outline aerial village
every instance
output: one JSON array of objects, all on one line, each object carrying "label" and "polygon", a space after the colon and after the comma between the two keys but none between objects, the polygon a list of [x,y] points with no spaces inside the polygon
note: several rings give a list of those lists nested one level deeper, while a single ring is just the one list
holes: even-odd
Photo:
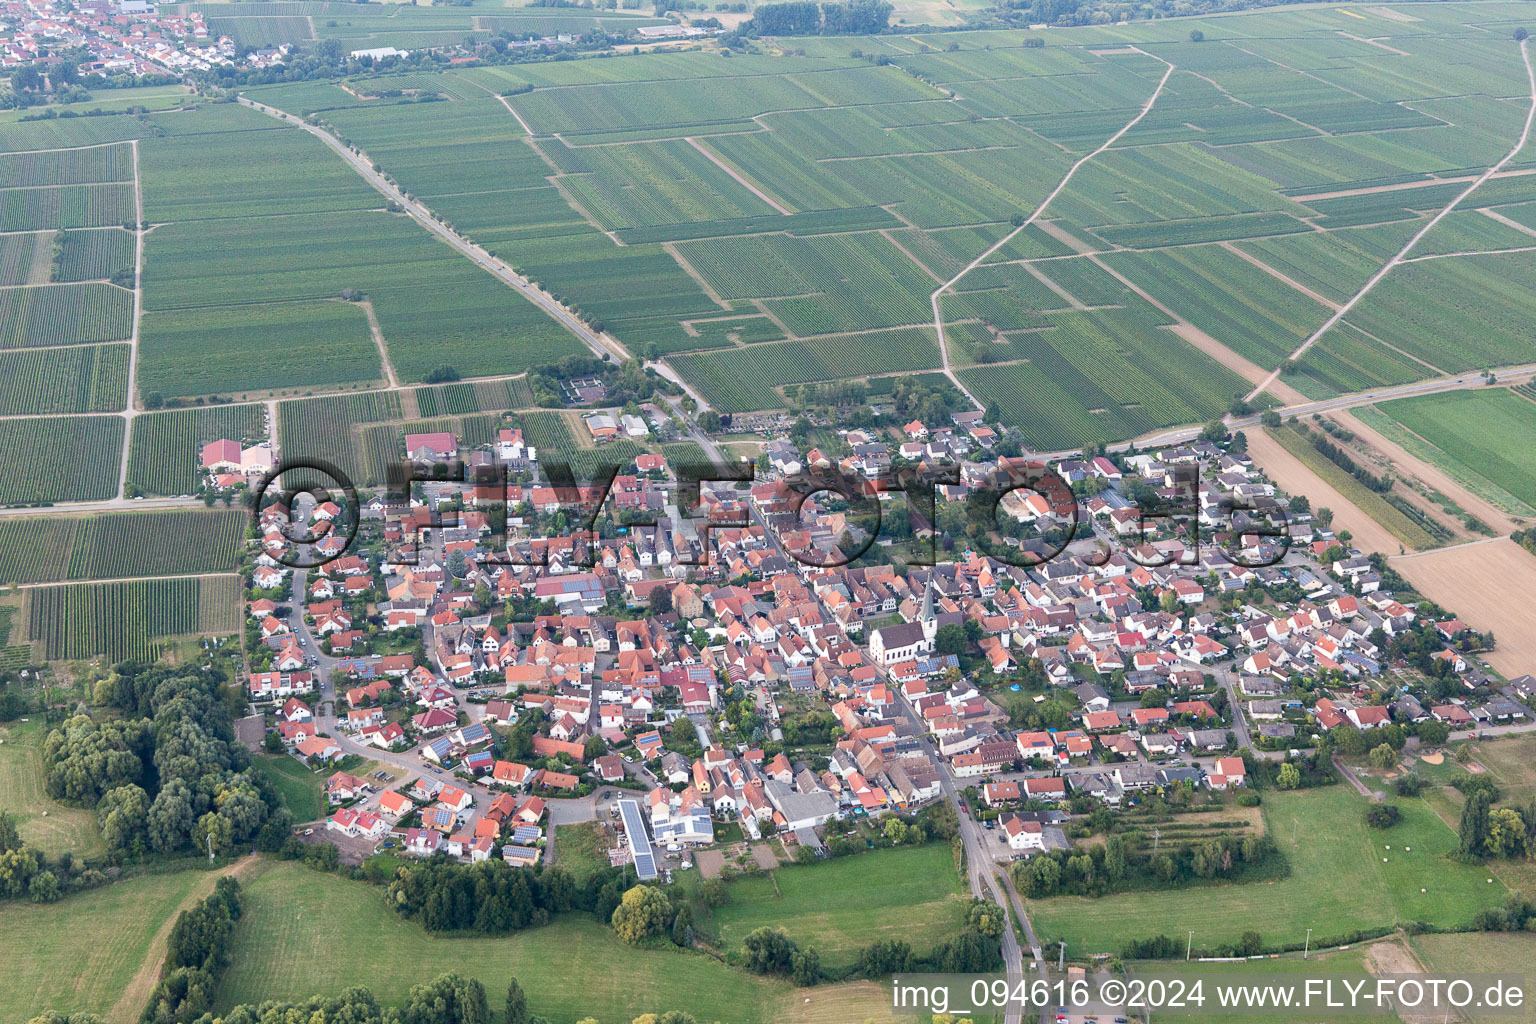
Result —
[{"label": "aerial village", "polygon": [[[597,820],[611,865],[632,864],[644,881],[696,866],[711,874],[756,844],[808,859],[938,802],[952,802],[988,857],[1003,863],[1070,847],[1085,816],[1132,808],[1153,792],[1233,800],[1251,774],[1303,764],[1324,734],[1332,751],[1358,755],[1384,741],[1442,745],[1455,734],[1530,729],[1536,678],[1503,678],[1478,657],[1491,640],[1409,592],[1381,558],[1363,555],[1301,496],[1279,494],[1248,458],[1241,435],[1033,463],[996,454],[999,438],[977,412],[946,420],[817,431],[818,444],[798,444],[782,430],[760,443],[750,482],[704,483],[688,509],[666,453],[626,456],[610,486],[556,487],[520,428],[504,427],[493,444],[465,449],[451,433],[408,435],[404,449],[418,471],[408,494],[360,496],[356,510],[331,502],[265,503],[246,570],[251,741],[324,773],[331,813],[300,828],[306,841],[334,843],[355,862],[380,850],[527,865],[557,860],[556,825]],[[269,469],[273,452],[224,441],[204,449],[204,469],[224,487]],[[878,483],[894,470],[945,471],[929,513]],[[965,519],[967,498],[1023,478],[1034,485],[1004,495],[990,524]],[[646,433],[638,416],[588,416],[593,445]],[[835,470],[869,482],[853,495],[806,494],[803,474]],[[307,523],[302,549],[323,565],[292,567],[291,523]],[[905,530],[873,531],[864,507],[878,506]],[[450,462],[465,470],[459,480],[434,480],[430,470]],[[702,432],[694,442],[731,462]]]}]

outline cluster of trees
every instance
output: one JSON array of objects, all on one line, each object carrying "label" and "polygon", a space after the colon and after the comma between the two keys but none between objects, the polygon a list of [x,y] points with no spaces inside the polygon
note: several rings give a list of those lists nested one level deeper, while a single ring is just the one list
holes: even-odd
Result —
[{"label": "cluster of trees", "polygon": [[68,889],[90,888],[105,883],[106,875],[94,868],[81,869],[70,851],[62,852],[56,861],[50,862],[41,850],[25,844],[19,833],[15,817],[0,810],[0,898],[29,898],[36,903],[56,902]]},{"label": "cluster of trees", "polygon": [[501,934],[545,924],[555,915],[570,912],[589,912],[600,921],[611,922],[635,876],[628,869],[607,867],[595,871],[581,884],[563,869],[515,868],[496,858],[466,866],[442,856],[400,868],[388,889],[387,900],[399,915],[416,921],[430,931],[472,931],[488,934]]},{"label": "cluster of trees", "polygon": [[1532,527],[1524,530],[1517,531],[1511,535],[1511,539],[1532,554],[1536,554],[1536,527]]},{"label": "cluster of trees", "polygon": [[[1437,701],[1465,692],[1462,681],[1450,663],[1437,656],[1448,647],[1434,626],[1434,619],[1446,613],[1434,606],[1426,609],[1421,605],[1419,618],[1411,627],[1389,637],[1383,632],[1373,631],[1371,640],[1383,649],[1388,659],[1405,661],[1429,679],[1429,692]],[[1479,634],[1469,630],[1459,635],[1455,646],[1463,651],[1492,649],[1496,644],[1492,633]],[[1422,737],[1424,727],[1435,723],[1419,723],[1417,731]]]},{"label": "cluster of trees", "polygon": [[575,377],[590,376],[600,377],[609,390],[604,405],[621,405],[648,400],[656,391],[657,380],[645,370],[638,359],[630,359],[616,366],[593,356],[576,354],[551,363],[532,368],[527,379],[534,395],[535,403],[541,407],[558,408],[567,405],[562,393],[561,381]]},{"label": "cluster of trees", "polygon": [[1137,850],[1143,838],[1136,831],[1125,836],[1111,835],[1104,845],[1075,852],[1054,850],[1015,865],[1015,880],[1033,897],[1042,898],[1064,893],[1098,897],[1114,891],[1167,887],[1218,878],[1233,879],[1251,871],[1284,869],[1284,857],[1269,836],[1224,836],[1145,852]]},{"label": "cluster of trees", "polygon": [[116,857],[175,852],[190,846],[220,854],[254,842],[266,850],[280,848],[290,822],[270,784],[251,769],[248,751],[234,739],[232,709],[242,698],[225,687],[227,678],[221,669],[151,667],[139,662],[124,662],[96,686],[95,701],[123,714],[123,718],[99,721],[86,714],[77,714],[49,733],[44,742],[45,788],[54,799],[95,809],[108,848]]},{"label": "cluster of trees", "polygon": [[[861,950],[854,968],[854,974],[871,979],[881,979],[912,970],[928,970],[946,973],[985,973],[1002,967],[1000,939],[1005,924],[1001,909],[977,900],[983,907],[972,907],[965,929],[937,944],[927,957],[917,956],[907,942],[895,939],[880,940]],[[780,928],[760,927],[744,937],[739,963],[753,973],[785,977],[798,986],[814,985],[825,978],[819,954],[813,947],[801,947]]]},{"label": "cluster of trees", "polygon": [[893,6],[883,0],[854,0],[844,3],[817,3],[812,0],[771,4],[757,7],[753,18],[743,29],[743,33],[751,36],[836,35],[865,35],[883,33],[888,28]]},{"label": "cluster of trees", "polygon": [[1536,802],[1529,804],[1523,812],[1514,808],[1493,806],[1499,795],[1497,787],[1486,778],[1479,777],[1457,781],[1466,797],[1458,827],[1458,855],[1468,858],[1491,857],[1509,859],[1524,858],[1536,847]]},{"label": "cluster of trees", "polygon": [[243,909],[239,882],[226,875],[218,879],[213,893],[191,909],[179,914],[167,943],[167,952],[160,979],[140,1017],[140,1024],[187,1024],[205,1016],[212,1008],[218,980],[229,964],[230,940]]},{"label": "cluster of trees", "polygon": [[1499,908],[1489,908],[1482,911],[1474,918],[1473,928],[1483,931],[1524,931],[1536,929],[1536,906],[1519,892],[1511,892],[1507,898],[1504,906]]},{"label": "cluster of trees", "polygon": [[[1122,946],[1121,956],[1125,959],[1183,959],[1189,951],[1188,938],[1182,939],[1167,935],[1158,935],[1138,940],[1130,940]],[[1222,945],[1213,949],[1195,949],[1201,955],[1236,956],[1254,956],[1264,951],[1265,947],[1261,933],[1250,930],[1243,932],[1236,942]]]}]

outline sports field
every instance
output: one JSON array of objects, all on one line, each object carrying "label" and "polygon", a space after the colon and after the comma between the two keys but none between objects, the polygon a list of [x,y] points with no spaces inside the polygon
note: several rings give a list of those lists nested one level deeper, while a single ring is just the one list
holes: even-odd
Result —
[{"label": "sports field", "polygon": [[1501,904],[1507,891],[1501,882],[1486,883],[1487,870],[1454,862],[1443,856],[1456,848],[1456,834],[1421,800],[1398,800],[1403,822],[1386,832],[1368,829],[1363,819],[1367,804],[1354,790],[1342,784],[1322,789],[1264,795],[1263,813],[1268,830],[1291,864],[1290,876],[1273,882],[1209,886],[1116,895],[1098,899],[1063,897],[1028,902],[1031,919],[1044,941],[1066,940],[1070,956],[1117,951],[1127,939],[1195,931],[1195,944],[1235,942],[1245,930],[1258,930],[1268,944],[1302,941],[1309,927],[1316,942],[1355,931],[1417,920],[1444,925],[1467,924],[1480,908]]},{"label": "sports field", "polygon": [[[626,1021],[646,1012],[685,1008],[700,1019],[747,1024],[773,1024],[785,1020],[833,1020],[815,1009],[834,1000],[833,1013],[852,1012],[845,1020],[884,1015],[882,996],[874,986],[859,985],[846,996],[839,985],[805,994],[816,997],[801,1017],[799,990],[729,968],[705,956],[672,949],[626,947],[607,927],[574,915],[540,929],[499,937],[428,936],[419,926],[396,916],[384,904],[382,891],[290,863],[265,862],[247,884],[246,912],[236,932],[231,967],[220,988],[219,1005],[305,997],[316,992],[338,993],[350,985],[366,985],[384,1002],[400,1001],[412,985],[452,970],[479,978],[497,1005],[510,977],[516,977],[528,994],[530,1011],[561,1022],[592,1016],[601,1021]],[[337,955],[351,949],[357,956]]]}]

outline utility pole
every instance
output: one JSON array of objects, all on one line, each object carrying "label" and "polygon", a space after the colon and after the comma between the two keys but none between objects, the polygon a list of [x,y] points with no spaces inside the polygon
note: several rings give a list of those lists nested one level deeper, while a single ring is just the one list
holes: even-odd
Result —
[{"label": "utility pole", "polygon": [[1186,953],[1186,962],[1190,961],[1192,950],[1192,941],[1193,931],[1189,930]]},{"label": "utility pole", "polygon": [[1306,929],[1306,939],[1304,945],[1304,949],[1303,960],[1307,959],[1309,949],[1311,928]]},{"label": "utility pole", "polygon": [[211,830],[207,836],[207,840],[208,854],[210,865],[214,862],[214,856]]}]

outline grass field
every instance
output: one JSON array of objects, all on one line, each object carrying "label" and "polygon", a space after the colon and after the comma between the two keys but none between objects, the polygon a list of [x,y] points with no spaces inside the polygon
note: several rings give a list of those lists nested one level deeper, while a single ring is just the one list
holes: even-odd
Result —
[{"label": "grass field", "polygon": [[558,826],[556,830],[556,855],[558,865],[579,880],[599,869],[608,866],[606,851],[612,841],[604,842],[600,826],[596,821]]},{"label": "grass field", "polygon": [[256,770],[270,779],[297,822],[315,821],[322,817],[327,806],[323,783],[329,773],[318,773],[311,770],[294,758],[286,755],[260,756],[253,759]]},{"label": "grass field", "polygon": [[1527,442],[1536,435],[1536,402],[1506,389],[1489,389],[1411,398],[1382,403],[1376,407],[1430,446],[1423,450],[1431,460],[1459,480],[1482,480],[1505,491],[1530,507],[1536,507],[1536,461]]},{"label": "grass field", "polygon": [[880,939],[898,938],[909,942],[919,954],[958,929],[965,904],[961,881],[947,844],[933,843],[918,847],[885,850],[822,862],[813,866],[795,866],[730,882],[731,903],[714,911],[713,919],[722,947],[734,949],[751,930],[764,925],[783,927],[799,944],[816,947],[827,965],[844,966],[853,963],[860,949]]},{"label": "grass field", "polygon": [[[587,918],[567,917],[545,927],[504,937],[435,937],[389,911],[380,891],[289,863],[269,862],[247,884],[246,912],[236,933],[231,968],[220,988],[219,1005],[305,997],[316,992],[338,993],[349,985],[367,985],[384,1003],[401,1001],[411,986],[452,969],[481,979],[496,1006],[511,976],[528,992],[530,1011],[564,1023],[590,1015],[601,1021],[626,1021],[643,1013],[683,1007],[700,1019],[745,1024],[774,1024],[786,1020],[834,1020],[826,1015],[799,1017],[800,992],[783,983],[741,973],[703,956],[670,949],[637,949],[623,945],[608,928]],[[860,985],[845,993],[843,985],[815,991],[816,1002],[851,1021],[884,1014],[882,996],[874,986]],[[337,950],[354,950],[367,955],[336,956]]]},{"label": "grass field", "polygon": [[78,857],[93,857],[106,852],[92,811],[58,803],[47,796],[43,784],[44,772],[42,746],[45,730],[41,720],[0,724],[0,794],[0,807],[16,817],[23,840],[53,857],[68,849]]},{"label": "grass field", "polygon": [[[1478,933],[1414,936],[1410,943],[1429,970],[1443,976],[1492,972],[1503,973],[1521,970],[1536,954],[1536,935],[1529,933]],[[1536,1005],[1527,1000],[1525,1005],[1515,1010],[1491,1011],[1476,1009],[1465,1011],[1464,1018],[1472,1024],[1527,1024],[1536,1020]]]},{"label": "grass field", "polygon": [[[1225,1014],[1214,1010],[1211,1004],[1217,997],[1213,987],[1224,983],[1235,984],[1240,976],[1264,975],[1299,985],[1307,978],[1325,978],[1332,975],[1355,977],[1419,971],[1401,939],[1393,938],[1367,944],[1356,944],[1347,949],[1313,953],[1305,960],[1298,954],[1258,962],[1169,964],[1153,963],[1136,965],[1131,976],[1148,980],[1177,978],[1189,983],[1204,981],[1203,993],[1208,1000],[1200,1014],[1158,1013],[1157,1021],[1209,1022],[1213,1024],[1242,1024],[1256,1020],[1253,1015]],[[1328,1024],[1364,1024],[1368,1022],[1399,1019],[1368,1014],[1345,1014],[1334,1010],[1327,1015]],[[1311,1020],[1306,1017],[1275,1016],[1276,1021]]]},{"label": "grass field", "polygon": [[[46,1009],[108,1015],[151,955],[151,947],[158,930],[173,917],[179,905],[207,879],[201,871],[143,875],[107,887],[74,895],[57,904],[36,905],[23,900],[0,903],[0,931],[27,939],[11,948],[9,982],[0,991],[0,1019],[20,1022]],[[139,1009],[136,1005],[127,1016],[111,1018],[111,1024],[131,1024]]]},{"label": "grass field", "polygon": [[1387,833],[1368,829],[1363,820],[1367,802],[1343,784],[1322,789],[1264,795],[1263,811],[1268,830],[1290,862],[1291,876],[1277,881],[1116,895],[1095,900],[1069,897],[1030,901],[1030,916],[1043,941],[1067,940],[1069,955],[1117,951],[1127,939],[1163,934],[1182,935],[1193,928],[1196,945],[1236,941],[1244,930],[1258,930],[1267,943],[1300,942],[1311,927],[1315,943],[1353,931],[1418,920],[1445,925],[1465,924],[1483,907],[1501,904],[1507,892],[1501,883],[1486,884],[1487,870],[1455,863],[1443,855],[1454,850],[1457,836],[1422,800],[1398,801],[1404,819]]}]

